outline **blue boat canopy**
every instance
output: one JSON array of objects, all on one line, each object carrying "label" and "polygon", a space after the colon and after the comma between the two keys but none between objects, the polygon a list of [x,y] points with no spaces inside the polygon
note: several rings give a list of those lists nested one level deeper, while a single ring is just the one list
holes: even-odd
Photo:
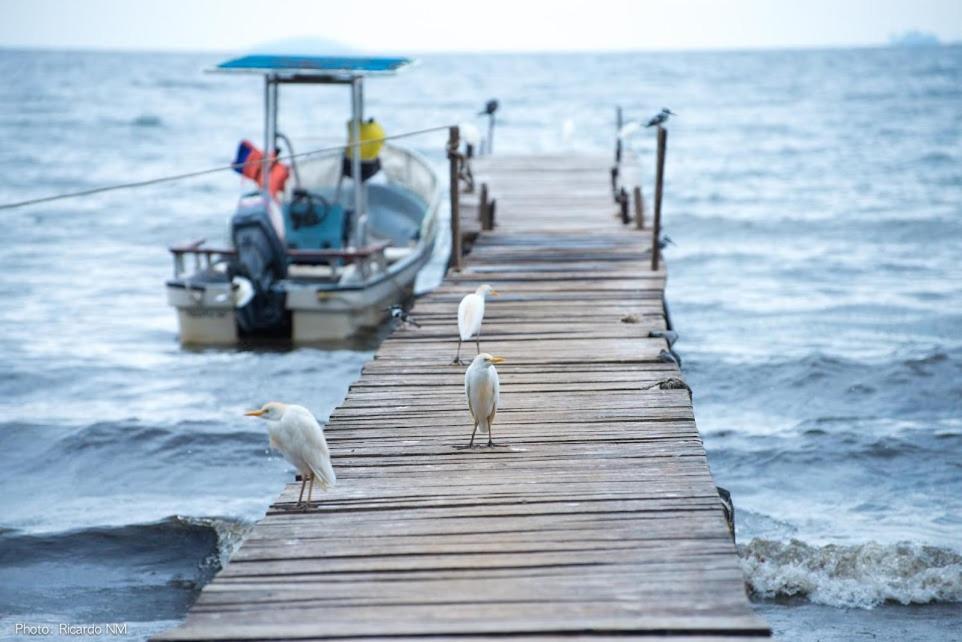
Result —
[{"label": "blue boat canopy", "polygon": [[255,54],[225,61],[216,66],[215,71],[260,73],[265,74],[275,74],[281,77],[296,77],[308,82],[310,78],[317,82],[331,81],[335,82],[347,80],[352,77],[372,75],[391,75],[413,62],[411,59],[398,57],[359,57],[337,56],[284,55]]}]

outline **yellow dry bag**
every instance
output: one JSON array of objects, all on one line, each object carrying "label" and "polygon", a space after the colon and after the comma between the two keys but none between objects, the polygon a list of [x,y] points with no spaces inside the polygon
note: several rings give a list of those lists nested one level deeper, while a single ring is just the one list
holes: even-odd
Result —
[{"label": "yellow dry bag", "polygon": [[[383,146],[384,130],[380,124],[372,118],[360,123],[360,136],[361,140],[360,151],[360,159],[363,161],[373,161],[378,157],[379,153]],[[353,128],[353,121],[349,120],[347,122],[348,140],[350,146],[355,142]],[[345,154],[346,158],[351,158],[353,154],[353,147],[348,147]]]}]

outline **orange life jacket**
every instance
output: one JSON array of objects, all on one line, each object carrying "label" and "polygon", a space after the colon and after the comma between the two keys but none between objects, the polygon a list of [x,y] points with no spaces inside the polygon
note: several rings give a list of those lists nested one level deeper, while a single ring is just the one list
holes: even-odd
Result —
[{"label": "orange life jacket", "polygon": [[[252,180],[259,186],[263,188],[262,174],[264,153],[249,141],[245,140],[239,144],[235,160],[233,164],[235,171]],[[269,191],[271,195],[275,196],[284,189],[285,184],[290,174],[290,168],[277,160],[276,152],[271,155],[271,168],[269,178]]]}]

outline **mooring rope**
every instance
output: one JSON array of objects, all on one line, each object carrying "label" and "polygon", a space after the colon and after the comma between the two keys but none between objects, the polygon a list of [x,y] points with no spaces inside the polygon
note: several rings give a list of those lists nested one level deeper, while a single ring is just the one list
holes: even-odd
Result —
[{"label": "mooring rope", "polygon": [[[14,202],[0,204],[0,210],[11,209],[65,199],[87,196],[111,191],[136,188],[202,176],[219,172],[237,169],[243,167],[246,163],[232,163],[232,164],[138,181],[110,185],[72,192],[68,192]],[[276,161],[298,159],[307,157],[328,155],[333,156],[344,153],[347,148],[369,144],[401,139],[450,129],[453,125],[445,125],[404,132],[375,139],[337,145],[284,156],[277,157]]]}]

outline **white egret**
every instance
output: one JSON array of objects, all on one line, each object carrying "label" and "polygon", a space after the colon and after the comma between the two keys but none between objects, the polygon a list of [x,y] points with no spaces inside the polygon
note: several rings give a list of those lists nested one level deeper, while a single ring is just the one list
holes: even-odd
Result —
[{"label": "white egret", "polygon": [[[279,451],[300,472],[302,481],[297,507],[310,507],[314,482],[316,478],[322,490],[327,490],[336,484],[336,476],[331,463],[330,454],[322,428],[309,410],[301,406],[276,402],[268,402],[261,409],[248,411],[244,415],[258,417],[268,421],[268,430],[271,447]],[[302,504],[305,486],[309,481],[307,504]]]},{"label": "white egret", "polygon": [[617,133],[617,137],[623,140],[631,136],[642,128],[638,121],[630,121],[622,126]]},{"label": "white egret", "polygon": [[492,428],[496,414],[499,401],[499,377],[494,364],[502,363],[505,359],[486,353],[477,355],[465,373],[465,390],[469,408],[474,420],[474,427],[468,447],[472,448],[477,430],[488,434],[488,446],[494,446]]},{"label": "white egret", "polygon": [[460,350],[463,342],[475,338],[477,351],[480,355],[480,333],[485,307],[485,295],[497,296],[498,294],[491,285],[485,284],[478,287],[475,292],[467,295],[461,301],[458,308],[458,318],[459,340],[457,354],[453,363],[462,364],[460,357]]},{"label": "white egret", "polygon": [[481,137],[480,131],[478,127],[472,123],[463,122],[459,124],[459,131],[461,139],[467,144],[478,147]]}]

